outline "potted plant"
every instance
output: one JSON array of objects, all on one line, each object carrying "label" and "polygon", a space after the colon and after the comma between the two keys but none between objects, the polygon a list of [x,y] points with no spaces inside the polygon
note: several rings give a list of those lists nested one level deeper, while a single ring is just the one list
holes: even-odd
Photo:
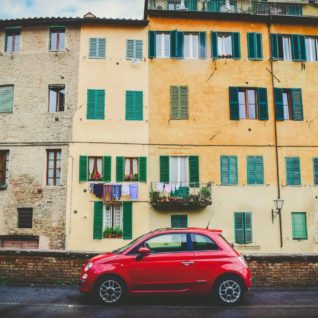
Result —
[{"label": "potted plant", "polygon": [[111,237],[111,233],[112,229],[108,227],[106,227],[103,233],[103,237],[106,238],[110,238]]},{"label": "potted plant", "polygon": [[114,232],[116,236],[116,238],[121,238],[123,234],[123,231],[119,228],[118,227],[114,229]]}]

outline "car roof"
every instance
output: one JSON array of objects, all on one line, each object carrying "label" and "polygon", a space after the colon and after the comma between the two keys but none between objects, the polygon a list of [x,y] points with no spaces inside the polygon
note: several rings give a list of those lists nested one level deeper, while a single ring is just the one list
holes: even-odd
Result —
[{"label": "car roof", "polygon": [[157,233],[171,231],[189,232],[193,232],[210,233],[222,233],[222,230],[220,229],[212,229],[193,227],[181,228],[177,228],[169,227],[167,228],[163,228],[157,229],[151,232],[152,233]]}]

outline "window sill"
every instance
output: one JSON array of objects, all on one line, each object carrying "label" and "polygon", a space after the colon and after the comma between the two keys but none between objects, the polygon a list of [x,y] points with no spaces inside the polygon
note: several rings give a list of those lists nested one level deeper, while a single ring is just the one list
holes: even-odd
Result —
[{"label": "window sill", "polygon": [[254,245],[243,243],[244,244],[235,243],[234,248],[237,248],[247,250],[249,249],[254,250],[259,250],[261,247],[258,245]]},{"label": "window sill", "polygon": [[64,50],[49,50],[50,53],[65,53],[68,51]]},{"label": "window sill", "polygon": [[230,186],[238,186],[238,184],[220,184],[220,186],[227,186],[225,187]]},{"label": "window sill", "polygon": [[89,56],[88,59],[97,60],[107,59],[105,58],[107,57],[93,57]]},{"label": "window sill", "polygon": [[6,190],[8,186],[7,184],[1,184],[0,186],[0,190]]},{"label": "window sill", "polygon": [[293,238],[293,241],[304,241],[308,240],[308,238]]},{"label": "window sill", "polygon": [[103,239],[122,239],[122,236],[115,237],[111,236],[103,236]]}]

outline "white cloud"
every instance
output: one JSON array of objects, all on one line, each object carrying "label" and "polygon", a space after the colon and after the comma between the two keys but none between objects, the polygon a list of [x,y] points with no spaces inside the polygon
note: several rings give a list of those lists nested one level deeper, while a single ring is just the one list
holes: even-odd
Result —
[{"label": "white cloud", "polygon": [[97,17],[117,18],[137,18],[141,19],[143,16],[144,4],[144,0],[0,0],[0,19],[11,19],[31,17],[82,17],[85,13],[90,12],[94,13]]}]

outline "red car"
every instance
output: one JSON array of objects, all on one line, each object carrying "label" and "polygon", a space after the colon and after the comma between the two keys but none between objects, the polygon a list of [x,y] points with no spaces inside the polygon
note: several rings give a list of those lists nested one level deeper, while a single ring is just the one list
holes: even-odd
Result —
[{"label": "red car", "polygon": [[184,229],[162,229],[150,232],[136,239],[127,245],[114,251],[96,256],[82,266],[80,278],[80,292],[95,294],[99,301],[107,305],[113,305],[122,301],[127,295],[146,294],[164,295],[171,294],[206,295],[212,294],[221,304],[233,305],[239,302],[243,293],[250,288],[251,280],[250,271],[245,260],[236,250],[231,247],[223,237],[220,230],[214,230],[195,228],[188,228]]}]

